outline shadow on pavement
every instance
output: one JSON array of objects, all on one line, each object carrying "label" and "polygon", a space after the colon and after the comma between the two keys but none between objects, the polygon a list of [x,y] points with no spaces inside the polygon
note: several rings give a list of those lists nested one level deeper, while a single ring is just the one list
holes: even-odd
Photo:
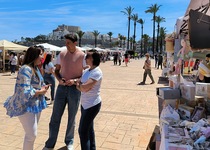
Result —
[{"label": "shadow on pavement", "polygon": [[56,150],[67,150],[67,148],[68,147],[64,146],[58,149]]}]

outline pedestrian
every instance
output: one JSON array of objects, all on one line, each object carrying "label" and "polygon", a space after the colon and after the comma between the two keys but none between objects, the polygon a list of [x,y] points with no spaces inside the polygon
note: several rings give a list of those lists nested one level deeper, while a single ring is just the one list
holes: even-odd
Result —
[{"label": "pedestrian", "polygon": [[42,74],[43,76],[44,74],[43,63],[44,63],[46,56],[46,54],[44,46],[40,45],[37,45],[39,46],[35,46],[41,49],[43,54],[43,56],[41,60],[41,64],[38,66],[40,70],[40,71]]},{"label": "pedestrian", "polygon": [[18,61],[18,57],[17,59],[16,53],[12,52],[10,54],[10,61],[9,59],[10,65],[11,75],[14,75],[15,73],[16,68]]},{"label": "pedestrian", "polygon": [[79,82],[77,82],[77,87],[81,92],[81,116],[79,126],[79,133],[81,148],[81,150],[96,150],[96,146],[94,128],[94,120],[98,113],[99,113],[101,106],[101,101],[100,90],[102,79],[102,72],[100,68],[99,69],[100,61],[100,56],[98,52],[94,51],[89,51],[86,56],[86,63],[91,67],[87,69],[86,69],[83,74]]},{"label": "pedestrian", "polygon": [[21,54],[19,58],[19,65],[22,66],[24,58],[25,52],[27,51],[24,50]]},{"label": "pedestrian", "polygon": [[52,149],[55,145],[57,140],[61,119],[65,109],[66,105],[68,105],[68,122],[66,130],[65,139],[66,140],[64,140],[68,150],[73,150],[74,135],[75,123],[75,118],[78,108],[80,100],[81,93],[76,87],[76,83],[78,79],[82,76],[82,73],[85,66],[86,68],[85,57],[85,53],[80,50],[76,47],[78,38],[75,34],[68,34],[64,36],[65,38],[66,50],[61,51],[57,58],[56,66],[55,71],[55,76],[57,79],[59,83],[56,92],[51,119],[49,125],[49,137],[45,143],[45,145],[44,150]]},{"label": "pedestrian", "polygon": [[127,65],[129,61],[129,56],[127,55],[130,55],[126,52],[124,55],[124,61],[127,68]]},{"label": "pedestrian", "polygon": [[163,57],[161,53],[158,55],[158,64],[157,68],[158,70],[160,65],[162,70],[163,58]]},{"label": "pedestrian", "polygon": [[155,59],[155,69],[158,65],[158,58],[157,54],[154,55]]},{"label": "pedestrian", "polygon": [[149,75],[150,78],[152,82],[149,84],[154,84],[155,82],[152,75],[151,70],[151,60],[149,59],[150,55],[151,54],[147,53],[145,55],[146,58],[143,68],[145,71],[144,70],[143,81],[137,84],[140,85],[144,85],[145,84],[147,75]]},{"label": "pedestrian", "polygon": [[121,65],[122,57],[122,55],[119,51],[118,57],[119,67]]},{"label": "pedestrian", "polygon": [[53,63],[52,62],[53,58],[52,54],[48,53],[46,56],[45,60],[43,64],[44,76],[44,80],[45,84],[51,84],[50,89],[51,87],[51,102],[50,101],[49,105],[52,104],[53,104],[54,100],[55,86],[55,78],[54,74],[55,68]]},{"label": "pedestrian", "polygon": [[114,65],[117,65],[118,55],[118,53],[116,51],[113,56],[114,58],[113,59]]},{"label": "pedestrian", "polygon": [[7,115],[11,117],[13,117],[17,116],[25,132],[25,136],[23,146],[23,150],[33,150],[34,142],[36,138],[37,134],[37,128],[41,113],[41,111],[47,107],[47,104],[45,100],[44,96],[47,91],[49,87],[49,85],[45,85],[44,82],[43,78],[38,68],[39,63],[40,64],[42,56],[41,49],[40,49],[36,47],[29,47],[27,51],[26,50],[25,58],[21,67],[18,72],[17,78],[15,86],[15,91],[13,95],[13,96],[8,97],[4,104],[4,108],[5,107],[7,111]]}]

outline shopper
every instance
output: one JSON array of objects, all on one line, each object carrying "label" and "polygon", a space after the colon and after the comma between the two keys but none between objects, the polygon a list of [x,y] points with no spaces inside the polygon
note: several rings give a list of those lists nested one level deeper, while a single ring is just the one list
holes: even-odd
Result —
[{"label": "shopper", "polygon": [[56,93],[51,118],[49,125],[49,137],[45,143],[45,150],[54,148],[54,147],[56,143],[59,131],[62,116],[64,112],[66,105],[68,105],[68,122],[66,130],[65,139],[65,143],[66,145],[68,150],[73,150],[74,135],[75,123],[75,117],[78,110],[80,99],[81,92],[76,88],[76,80],[82,76],[83,68],[86,67],[85,58],[85,53],[80,50],[76,48],[77,42],[77,36],[74,34],[66,34],[65,37],[66,46],[66,50],[61,51],[57,59],[57,62],[55,70],[55,76],[57,79],[59,83]]},{"label": "shopper", "polygon": [[81,115],[79,127],[79,134],[80,138],[81,150],[96,150],[95,136],[94,129],[94,120],[96,116],[99,112],[101,107],[101,103],[100,90],[102,79],[102,72],[100,68],[99,69],[100,61],[100,54],[95,51],[91,51],[87,53],[86,58],[86,62],[90,67],[91,68],[86,69],[83,74],[80,81],[77,84],[77,89],[78,89],[82,92],[81,95]]},{"label": "shopper", "polygon": [[30,47],[27,51],[24,58],[23,65],[19,70],[15,86],[15,91],[13,95],[13,96],[8,97],[8,98],[4,104],[5,109],[6,108],[8,116],[13,117],[18,116],[19,121],[20,121],[25,132],[25,136],[23,146],[23,150],[33,150],[34,142],[36,138],[37,134],[37,128],[41,113],[41,111],[47,107],[47,104],[45,100],[44,95],[49,87],[49,86],[44,84],[44,81],[42,76],[38,68],[39,63],[40,64],[42,56],[41,49],[40,49],[36,47]]},{"label": "shopper", "polygon": [[150,55],[151,54],[147,53],[145,55],[146,58],[143,68],[145,71],[144,70],[143,81],[137,84],[140,85],[144,85],[145,84],[147,75],[149,75],[150,78],[152,82],[149,84],[154,84],[155,82],[152,75],[151,70],[151,60],[149,59]]},{"label": "shopper", "polygon": [[44,76],[44,80],[45,84],[50,84],[51,86],[50,85],[51,91],[51,102],[50,101],[49,105],[52,104],[53,104],[54,100],[55,86],[55,78],[54,74],[55,68],[53,63],[52,62],[53,59],[52,54],[48,53],[46,56],[46,58],[43,64]]},{"label": "shopper", "polygon": [[12,52],[10,54],[10,61],[9,59],[10,65],[11,75],[14,75],[15,73],[16,68],[18,61],[18,57],[17,59],[16,53]]}]

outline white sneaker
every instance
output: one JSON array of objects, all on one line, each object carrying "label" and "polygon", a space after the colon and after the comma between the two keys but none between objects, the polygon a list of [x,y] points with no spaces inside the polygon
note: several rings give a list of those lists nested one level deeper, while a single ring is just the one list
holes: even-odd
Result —
[{"label": "white sneaker", "polygon": [[74,145],[71,144],[67,145],[67,150],[74,150],[73,146]]}]

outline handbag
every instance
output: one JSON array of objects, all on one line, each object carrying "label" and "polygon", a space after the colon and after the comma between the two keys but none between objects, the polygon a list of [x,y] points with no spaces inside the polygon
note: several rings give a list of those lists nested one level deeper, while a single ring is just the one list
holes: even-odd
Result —
[{"label": "handbag", "polygon": [[194,50],[201,49],[205,49],[210,48],[210,41],[209,43],[210,35],[210,16],[207,15],[201,12],[196,11],[191,9],[189,12],[189,16],[188,25],[189,33],[190,45],[193,51]]}]

